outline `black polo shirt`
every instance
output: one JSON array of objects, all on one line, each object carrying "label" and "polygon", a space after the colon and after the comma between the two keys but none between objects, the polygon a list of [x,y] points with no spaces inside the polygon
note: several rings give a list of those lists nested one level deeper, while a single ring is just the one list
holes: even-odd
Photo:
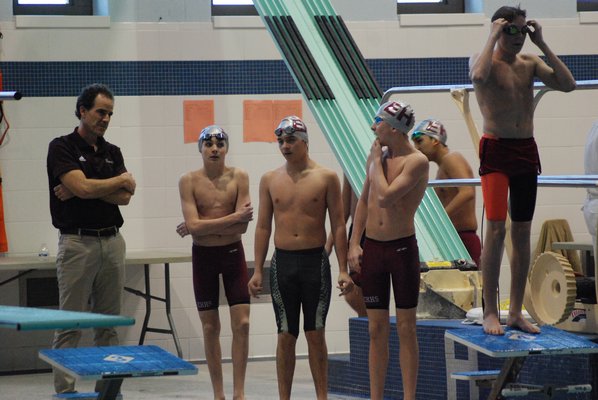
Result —
[{"label": "black polo shirt", "polygon": [[49,145],[47,160],[47,168],[50,196],[50,208],[53,225],[59,229],[79,228],[98,229],[114,226],[121,227],[124,222],[118,206],[99,199],[83,199],[75,197],[63,202],[55,196],[53,188],[61,183],[60,176],[72,170],[81,170],[88,179],[105,179],[117,176],[126,171],[122,154],[118,147],[107,142],[102,137],[98,137],[96,152],[78,133],[78,129],[76,128],[71,134],[59,137],[52,140]]}]

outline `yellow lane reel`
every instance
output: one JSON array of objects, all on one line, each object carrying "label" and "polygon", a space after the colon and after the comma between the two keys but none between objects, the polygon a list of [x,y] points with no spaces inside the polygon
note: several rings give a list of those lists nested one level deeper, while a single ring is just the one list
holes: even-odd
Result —
[{"label": "yellow lane reel", "polygon": [[573,270],[567,259],[559,254],[552,252],[544,252],[537,257],[530,272],[526,289],[525,308],[539,325],[553,325],[562,322],[568,318],[572,311],[576,300],[576,283]]}]

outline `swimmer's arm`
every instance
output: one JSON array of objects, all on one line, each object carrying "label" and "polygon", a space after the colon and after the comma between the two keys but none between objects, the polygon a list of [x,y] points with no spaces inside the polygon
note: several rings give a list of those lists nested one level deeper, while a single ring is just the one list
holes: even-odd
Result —
[{"label": "swimmer's arm", "polygon": [[259,194],[259,204],[258,217],[256,225],[254,241],[254,259],[256,272],[262,272],[269,246],[269,243],[272,230],[273,209],[273,205],[269,189],[269,174],[265,174],[260,181]]},{"label": "swimmer's arm", "polygon": [[342,272],[347,273],[347,245],[346,222],[344,215],[342,204],[342,199],[339,180],[336,174],[331,172],[328,178],[328,185],[326,199],[327,207],[331,225],[331,233],[334,238],[334,244],[335,252],[339,265],[339,271]]},{"label": "swimmer's arm", "polygon": [[378,206],[382,208],[392,207],[398,201],[407,194],[424,178],[427,182],[429,169],[429,163],[426,157],[421,153],[411,155],[409,160],[407,160],[401,173],[389,184],[386,179],[380,159],[375,159],[373,162],[375,166],[373,169],[373,173],[371,178],[373,182],[372,185],[375,185],[377,198]]},{"label": "swimmer's arm", "polygon": [[544,53],[550,65],[550,66],[539,57],[534,55],[532,57],[534,58],[536,67],[535,70],[535,75],[547,86],[555,90],[566,92],[570,92],[576,88],[576,82],[572,74],[568,68],[550,49],[547,45],[538,46]]},{"label": "swimmer's arm", "polygon": [[235,224],[249,222],[252,218],[252,209],[250,204],[246,204],[242,209],[228,215],[219,218],[211,219],[201,219],[197,209],[197,205],[193,189],[192,179],[190,174],[184,174],[179,181],[179,189],[182,211],[186,228],[189,233],[196,236],[204,236],[212,234],[224,234],[224,230]]},{"label": "swimmer's arm", "polygon": [[481,52],[472,56],[469,61],[469,76],[473,83],[477,83],[478,84],[486,82],[490,76],[492,65],[492,58],[495,46],[501,34],[503,27],[509,23],[505,19],[500,18],[492,23],[492,28],[488,38]]},{"label": "swimmer's arm", "polygon": [[361,244],[361,239],[365,230],[368,210],[368,196],[370,188],[369,176],[366,174],[364,185],[356,206],[355,214],[352,218],[353,225],[353,229],[349,244],[348,261],[351,270],[360,272],[362,251]]},{"label": "swimmer's arm", "polygon": [[262,292],[263,272],[263,268],[268,250],[272,227],[273,209],[273,204],[270,196],[269,187],[269,172],[261,178],[259,190],[259,202],[258,217],[256,225],[254,241],[254,264],[255,268],[254,273],[248,283],[248,289],[252,296],[257,297]]},{"label": "swimmer's arm", "polygon": [[451,221],[455,216],[454,214],[456,213],[470,201],[475,197],[475,189],[472,187],[463,186],[456,189],[458,189],[457,193],[450,202],[446,205],[445,210]]},{"label": "swimmer's arm", "polygon": [[[237,195],[236,212],[243,212],[246,207],[251,207],[251,204],[249,192],[249,181],[248,174],[244,171],[236,168],[235,173],[237,184]],[[249,220],[233,224],[223,229],[220,233],[224,235],[233,234],[245,234],[249,223],[253,218],[252,215]]]},{"label": "swimmer's arm", "polygon": [[362,192],[356,206],[355,214],[352,219],[353,225],[353,229],[352,234],[349,245],[352,247],[356,245],[360,245],[361,238],[365,230],[366,222],[367,218],[368,200],[368,195],[370,188],[370,184],[368,176],[366,176]]},{"label": "swimmer's arm", "polygon": [[576,81],[567,66],[557,57],[546,43],[543,37],[542,27],[537,20],[530,20],[526,23],[533,28],[529,35],[532,42],[543,52],[546,57],[548,64],[535,55],[529,55],[535,63],[535,75],[546,85],[553,89],[565,92],[569,92],[575,89],[576,85]]},{"label": "swimmer's arm", "polygon": [[[469,164],[460,153],[453,152],[445,157],[444,168],[446,175],[452,179],[464,179],[473,178],[473,172]],[[460,186],[455,189],[457,189],[457,193],[453,199],[445,206],[445,211],[452,220],[453,214],[457,212],[471,200],[475,199],[475,188],[472,186]]]},{"label": "swimmer's arm", "polygon": [[[352,189],[348,180],[345,175],[343,177],[342,196],[342,200],[343,212],[345,227],[347,222],[350,215],[351,209],[351,202],[353,194]],[[327,241],[325,247],[327,254],[331,253],[334,241],[334,238],[332,232],[327,236]]]}]

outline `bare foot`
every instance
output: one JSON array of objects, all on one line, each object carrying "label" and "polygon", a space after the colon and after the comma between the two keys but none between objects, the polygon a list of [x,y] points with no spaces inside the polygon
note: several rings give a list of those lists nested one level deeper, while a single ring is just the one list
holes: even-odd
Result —
[{"label": "bare foot", "polygon": [[502,327],[498,318],[495,314],[489,314],[484,316],[483,325],[484,333],[492,335],[504,335],[504,330]]},{"label": "bare foot", "polygon": [[535,334],[540,333],[540,328],[525,319],[521,313],[513,316],[509,315],[507,322],[507,326],[529,333]]}]

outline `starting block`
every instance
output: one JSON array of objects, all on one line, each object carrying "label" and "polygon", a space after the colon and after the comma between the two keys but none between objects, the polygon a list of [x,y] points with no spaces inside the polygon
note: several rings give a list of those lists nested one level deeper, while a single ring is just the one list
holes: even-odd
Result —
[{"label": "starting block", "polygon": [[[559,393],[583,393],[591,391],[591,385],[571,385],[559,387],[552,385],[545,385],[517,384],[516,381],[526,359],[529,355],[581,354],[598,353],[598,344],[580,336],[549,326],[543,326],[540,334],[529,334],[518,330],[507,328],[503,336],[489,335],[483,332],[483,328],[475,329],[462,329],[446,330],[445,338],[454,341],[492,357],[505,359],[503,366],[493,381],[491,391],[488,399],[493,400],[505,397],[515,397],[526,396],[533,393],[541,394],[550,399]],[[476,372],[453,374],[455,379],[465,379],[466,374],[471,374],[470,380],[475,380]],[[476,371],[479,376],[488,376],[488,371]]]},{"label": "starting block", "polygon": [[53,349],[39,351],[39,357],[53,366],[76,378],[84,380],[99,380],[104,382],[102,389],[97,395],[98,400],[117,400],[122,382],[126,378],[184,375],[192,375],[197,374],[197,367],[192,364],[173,355],[157,346],[108,346],[106,347],[92,347]]}]

